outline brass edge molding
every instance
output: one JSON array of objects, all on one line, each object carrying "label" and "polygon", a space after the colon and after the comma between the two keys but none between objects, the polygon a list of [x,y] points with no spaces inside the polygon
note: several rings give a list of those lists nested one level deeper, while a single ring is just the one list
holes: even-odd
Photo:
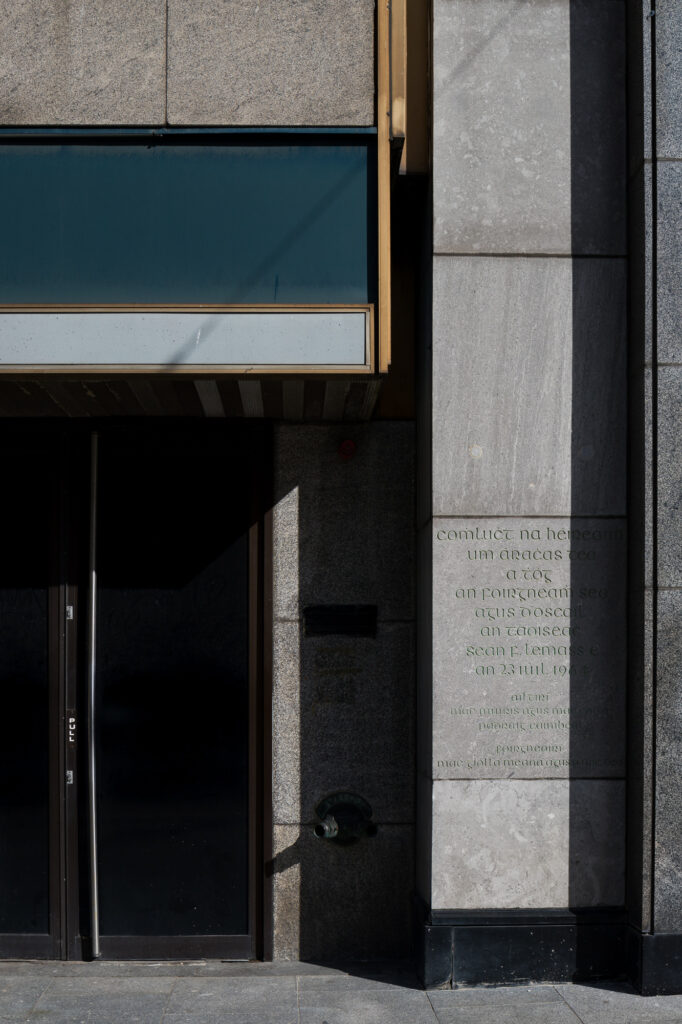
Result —
[{"label": "brass edge molding", "polygon": [[0,367],[0,379],[11,376],[23,379],[27,376],[36,378],[46,376],[59,376],[66,380],[120,377],[171,376],[178,375],[209,379],[218,376],[254,378],[276,374],[284,378],[294,375],[316,377],[322,375],[342,375],[355,377],[372,376],[375,369],[370,365],[353,366],[342,364],[271,364],[265,365],[207,364],[168,365],[164,364],[8,364]]},{"label": "brass edge molding", "polygon": [[380,373],[387,373],[391,361],[391,281],[390,166],[391,103],[390,88],[390,0],[378,0],[377,13],[377,124],[378,222],[378,368]]},{"label": "brass edge molding", "polygon": [[38,313],[68,313],[85,312],[89,313],[110,312],[126,313],[153,312],[224,312],[245,313],[252,312],[283,313],[298,312],[307,313],[364,312],[374,317],[374,304],[370,303],[345,304],[339,303],[308,303],[287,304],[279,303],[245,304],[227,303],[223,304],[195,303],[86,303],[0,303],[0,312],[13,313],[27,312]]}]

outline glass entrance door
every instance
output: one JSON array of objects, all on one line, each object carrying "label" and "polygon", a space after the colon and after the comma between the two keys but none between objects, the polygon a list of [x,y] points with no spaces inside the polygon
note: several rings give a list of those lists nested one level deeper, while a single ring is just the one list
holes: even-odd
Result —
[{"label": "glass entrance door", "polygon": [[56,679],[50,632],[52,627],[50,611],[57,577],[54,512],[57,501],[56,463],[58,448],[43,437],[25,431],[6,433],[0,448],[0,478],[3,482],[0,503],[0,690],[3,710],[0,758],[0,956],[48,957],[58,955],[60,938],[57,919],[60,905],[58,847],[50,805],[54,800]]},{"label": "glass entrance door", "polygon": [[248,956],[250,951],[249,890],[249,463],[217,443],[192,443],[157,431],[142,438],[134,432],[103,435],[98,444],[96,613],[95,730],[99,912],[102,953],[117,957],[129,950],[142,955],[219,953]]},{"label": "glass entrance door", "polygon": [[[254,511],[253,465],[261,465],[251,438],[237,438],[227,430],[184,430],[167,424],[68,432],[60,460],[44,452],[34,465],[22,457],[15,463],[16,491],[24,496],[14,511],[15,568],[0,595],[3,624],[15,637],[0,660],[1,681],[11,709],[25,724],[20,756],[10,743],[4,746],[5,778],[16,776],[0,842],[2,954],[23,950],[31,933],[33,956],[98,955],[108,958],[251,957],[255,955],[257,634],[259,517]],[[61,568],[55,576],[53,524],[61,520]]]}]

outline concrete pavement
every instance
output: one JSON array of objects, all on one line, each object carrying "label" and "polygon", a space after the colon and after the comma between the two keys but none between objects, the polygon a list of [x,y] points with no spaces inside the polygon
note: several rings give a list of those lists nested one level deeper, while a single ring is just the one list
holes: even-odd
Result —
[{"label": "concrete pavement", "polygon": [[422,992],[409,967],[355,966],[347,971],[303,963],[247,964],[213,962],[71,963],[8,961],[0,963],[0,1022],[40,1024],[682,1024],[682,996],[640,997],[624,984],[578,985],[546,985]]}]

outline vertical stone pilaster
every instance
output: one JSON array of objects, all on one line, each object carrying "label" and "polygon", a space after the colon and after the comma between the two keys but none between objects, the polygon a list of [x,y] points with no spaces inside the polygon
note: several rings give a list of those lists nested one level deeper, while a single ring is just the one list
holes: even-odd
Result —
[{"label": "vertical stone pilaster", "polygon": [[[499,0],[436,0],[434,7],[434,256],[430,521],[424,521],[420,575],[431,609],[420,628],[430,629],[433,655],[421,715],[420,821],[431,821],[422,845],[420,891],[427,908],[428,948],[438,949],[438,966],[424,965],[429,984],[553,979],[608,970],[596,949],[607,934],[614,950],[622,943],[625,894],[625,701],[626,405],[625,4],[566,0],[507,2]],[[443,966],[446,949],[452,949],[448,973]]]}]

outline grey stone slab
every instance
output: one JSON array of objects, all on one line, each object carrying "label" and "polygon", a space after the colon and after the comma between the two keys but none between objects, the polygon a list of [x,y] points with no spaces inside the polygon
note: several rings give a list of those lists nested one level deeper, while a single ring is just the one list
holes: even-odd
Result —
[{"label": "grey stone slab", "polygon": [[679,629],[682,618],[682,590],[658,591],[657,600],[657,676],[656,699],[656,806],[654,856],[654,927],[657,932],[682,932],[682,792],[680,786],[680,765],[682,761],[682,637]]},{"label": "grey stone slab", "polygon": [[630,173],[634,173],[642,167],[644,160],[650,159],[652,152],[651,135],[652,119],[651,42],[650,5],[643,0],[626,4],[628,23],[628,161]]},{"label": "grey stone slab", "polygon": [[657,472],[658,494],[657,518],[658,522],[657,566],[659,587],[682,587],[682,366],[659,367],[658,376],[658,461]]},{"label": "grey stone slab", "polygon": [[625,777],[626,618],[626,520],[571,518],[491,518],[441,518],[433,522],[433,778],[524,778]]},{"label": "grey stone slab", "polygon": [[676,0],[658,0],[656,7],[656,101],[657,155],[665,157],[682,158],[682,8]]},{"label": "grey stone slab", "polygon": [[580,253],[623,254],[625,250],[625,4],[539,0],[511,5],[505,0],[479,0],[475,4],[436,0],[434,11],[434,245],[436,252]]},{"label": "grey stone slab", "polygon": [[[585,1024],[562,1000],[554,1003],[539,1005],[514,1005],[496,1006],[494,1013],[495,1024]],[[463,1007],[454,1003],[450,1006],[436,1005],[436,1013],[439,1024],[491,1024],[490,1009],[470,1006]]]},{"label": "grey stone slab", "polygon": [[[657,197],[658,201],[657,220],[658,227],[657,236],[657,355],[660,363],[682,363],[682,162],[659,162],[657,172]],[[680,109],[682,109],[682,85],[680,91]]]},{"label": "grey stone slab", "polygon": [[26,976],[6,975],[0,978],[0,1020],[22,1020],[26,1018],[40,996],[51,982],[50,978],[43,975]]},{"label": "grey stone slab", "polygon": [[654,290],[652,286],[654,207],[653,208],[652,164],[648,161],[635,172],[629,183],[630,206],[631,212],[629,241],[631,256],[631,273],[629,288],[631,340],[630,371],[635,372],[643,365],[651,366],[653,349],[653,326]]},{"label": "grey stone slab", "polygon": [[624,855],[625,791],[623,782],[611,780],[517,780],[487,781],[436,781],[434,787],[432,908],[436,909],[535,908],[577,906],[622,905],[624,894]]},{"label": "grey stone slab", "polygon": [[625,263],[619,259],[588,260],[463,257],[438,257],[434,260],[433,509],[435,515],[510,515],[625,514],[625,353]]},{"label": "grey stone slab", "polygon": [[284,4],[275,0],[262,0],[257,4],[246,4],[239,0],[227,0],[219,5],[209,0],[196,0],[192,3],[170,0],[168,19],[168,118],[170,124],[281,125],[371,125],[374,121],[374,5],[372,0],[346,0],[342,5],[331,0],[293,0]]},{"label": "grey stone slab", "polygon": [[356,970],[364,973],[320,976],[300,976],[299,981],[299,992],[303,1001],[310,1002],[318,999],[323,1000],[330,996],[335,998],[349,992],[364,991],[387,995],[412,990],[424,991],[414,972],[407,970],[400,972],[388,970],[374,976],[368,973],[363,964],[358,964]]},{"label": "grey stone slab", "polygon": [[[29,976],[53,978],[67,978],[76,977],[96,978],[100,977],[107,978],[118,977],[138,979],[183,976],[200,971],[208,965],[205,960],[189,961],[99,961],[51,961],[0,962],[0,979],[6,975]],[[228,971],[235,966],[243,968],[244,964],[222,964],[213,960],[212,967],[221,967]]]},{"label": "grey stone slab", "polygon": [[353,960],[402,959],[411,955],[411,913],[414,872],[413,856],[414,832],[412,826],[381,826],[376,837],[346,847],[315,838],[311,826],[285,826],[274,828],[273,886],[274,954],[276,959],[301,959],[335,963]]},{"label": "grey stone slab", "polygon": [[184,1010],[179,1013],[170,1012],[164,1016],[162,1024],[299,1024],[299,1016],[298,1011],[279,1006],[275,1000],[269,1008],[252,1010],[245,1009],[232,1012],[222,1006],[216,1006],[213,1010],[200,1006],[189,1012]]},{"label": "grey stone slab", "polygon": [[240,977],[236,978],[179,979],[170,998],[164,1021],[174,1024],[218,1024],[224,1020],[228,1024],[260,1024],[297,1024],[297,986],[295,977],[265,978]]},{"label": "grey stone slab", "polygon": [[433,633],[433,562],[432,523],[430,519],[418,532],[417,537],[417,739],[417,770],[430,777],[432,760],[432,729]]},{"label": "grey stone slab", "polygon": [[628,882],[626,904],[629,908],[630,920],[645,933],[651,930],[652,884],[652,851],[654,798],[653,777],[654,761],[654,653],[656,645],[653,610],[655,593],[651,590],[639,591],[631,587],[629,600],[628,653],[629,664],[628,711],[628,759],[629,815],[627,835]]},{"label": "grey stone slab", "polygon": [[160,124],[165,118],[165,0],[87,0],[81,3],[65,2],[56,4],[48,0],[0,0],[0,24],[3,30],[3,60],[0,66],[0,123],[16,125],[67,125]]},{"label": "grey stone slab", "polygon": [[375,993],[370,991],[334,993],[321,992],[313,994],[301,992],[300,1024],[320,1024],[321,1020],[328,1024],[356,1024],[361,1021],[365,1024],[437,1024],[437,1019],[426,993],[406,990]]},{"label": "grey stone slab", "polygon": [[682,996],[644,997],[634,992],[630,986],[613,982],[609,982],[602,985],[563,985],[557,986],[558,991],[585,1024],[666,1024],[682,1021]]},{"label": "grey stone slab", "polygon": [[275,822],[286,823],[315,820],[315,807],[329,792],[349,790],[361,794],[372,805],[375,821],[408,822],[414,817],[414,668],[413,627],[409,624],[380,624],[376,639],[343,636],[305,637],[296,623],[275,623],[274,638],[273,687],[273,799]]},{"label": "grey stone slab", "polygon": [[562,1003],[562,998],[553,985],[533,985],[528,987],[516,986],[505,986],[490,988],[481,987],[446,990],[433,990],[429,992],[429,997],[437,1013],[455,1008],[459,1010],[479,1009],[494,1012],[500,1007],[510,1006],[521,1009],[554,1003]]},{"label": "grey stone slab", "polygon": [[652,367],[636,369],[629,377],[629,477],[630,495],[628,520],[630,544],[630,570],[629,585],[634,590],[653,586],[655,572],[654,539],[655,494],[654,489],[655,474],[654,427],[652,392]]},{"label": "grey stone slab", "polygon": [[[414,429],[412,423],[385,423],[321,426],[280,426],[275,433],[275,507],[273,517],[274,543],[274,612],[276,618],[297,620],[306,606],[324,604],[377,604],[379,620],[412,618],[414,611]],[[343,458],[339,446],[348,439],[357,445],[352,458]]]},{"label": "grey stone slab", "polygon": [[135,1024],[160,1024],[165,1009],[175,982],[174,978],[96,978],[73,977],[53,979],[49,987],[37,1001],[31,1017],[49,1024],[70,1024],[82,1020],[92,1024],[118,1024],[123,1020]]}]

